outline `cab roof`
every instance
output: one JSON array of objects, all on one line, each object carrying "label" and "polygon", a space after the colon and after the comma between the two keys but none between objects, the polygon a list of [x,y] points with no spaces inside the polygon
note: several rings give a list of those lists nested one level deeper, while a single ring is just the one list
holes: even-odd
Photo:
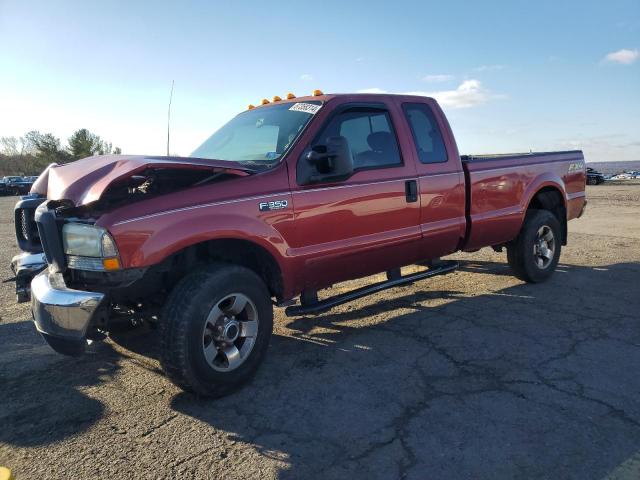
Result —
[{"label": "cab roof", "polygon": [[434,101],[432,97],[421,96],[417,95],[398,94],[386,93],[331,93],[329,94],[314,95],[295,97],[290,99],[284,98],[277,101],[269,101],[269,103],[256,105],[252,108],[262,108],[271,106],[277,104],[286,103],[309,102],[318,101],[325,103],[336,98],[340,98],[357,99],[361,97],[364,99],[373,99],[377,98],[382,99],[391,97],[398,98],[402,100],[416,100],[423,101],[426,99]]}]

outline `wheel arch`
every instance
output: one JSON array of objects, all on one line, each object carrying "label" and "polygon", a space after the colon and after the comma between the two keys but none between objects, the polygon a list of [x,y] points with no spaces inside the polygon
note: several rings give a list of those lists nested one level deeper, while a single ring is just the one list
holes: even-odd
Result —
[{"label": "wheel arch", "polygon": [[213,262],[221,262],[244,266],[258,275],[265,283],[271,295],[279,300],[283,299],[285,289],[282,269],[275,256],[264,247],[251,240],[230,237],[209,239],[191,244],[175,252],[162,263],[169,268],[179,276],[187,273],[197,265]]},{"label": "wheel arch", "polygon": [[562,192],[563,192],[562,186],[554,182],[547,182],[538,186],[534,193],[530,196],[524,213],[532,209],[537,209],[550,211],[557,219],[561,225],[562,245],[566,245],[568,236],[567,227],[567,216],[566,199]]}]

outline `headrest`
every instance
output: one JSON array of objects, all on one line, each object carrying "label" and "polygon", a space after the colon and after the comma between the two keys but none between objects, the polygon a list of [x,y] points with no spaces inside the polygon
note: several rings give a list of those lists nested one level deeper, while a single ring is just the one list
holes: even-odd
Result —
[{"label": "headrest", "polygon": [[370,148],[374,151],[388,151],[393,148],[393,144],[394,140],[393,135],[389,132],[385,132],[382,131],[369,134],[367,138],[367,142]]}]

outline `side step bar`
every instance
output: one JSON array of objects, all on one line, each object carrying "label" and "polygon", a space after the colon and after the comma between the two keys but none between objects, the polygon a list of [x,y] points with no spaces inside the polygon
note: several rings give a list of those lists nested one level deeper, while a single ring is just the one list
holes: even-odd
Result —
[{"label": "side step bar", "polygon": [[449,273],[457,269],[459,265],[457,261],[445,261],[438,264],[438,266],[422,271],[377,283],[376,283],[347,292],[311,304],[290,306],[285,309],[286,316],[296,316],[308,314],[315,314],[327,311],[334,307],[354,300],[369,295],[394,287],[410,284],[420,280]]}]

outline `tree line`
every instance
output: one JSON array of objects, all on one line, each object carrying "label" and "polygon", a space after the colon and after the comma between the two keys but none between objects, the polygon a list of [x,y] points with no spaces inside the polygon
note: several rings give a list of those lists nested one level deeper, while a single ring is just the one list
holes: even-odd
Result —
[{"label": "tree line", "polygon": [[51,163],[66,163],[93,155],[120,154],[122,150],[118,147],[113,147],[112,143],[103,140],[97,135],[83,128],[74,132],[67,140],[67,145],[63,146],[60,139],[51,133],[42,133],[38,131],[31,131],[20,137],[11,136],[5,137],[0,137],[0,175],[39,175],[45,167]]}]

